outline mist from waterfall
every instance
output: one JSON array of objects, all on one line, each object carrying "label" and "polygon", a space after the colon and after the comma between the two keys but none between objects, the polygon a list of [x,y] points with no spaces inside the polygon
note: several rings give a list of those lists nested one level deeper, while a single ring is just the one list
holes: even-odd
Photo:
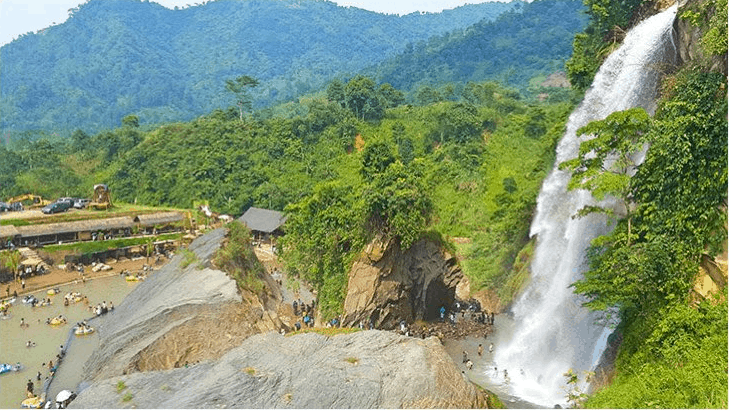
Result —
[{"label": "mist from waterfall", "polygon": [[[505,383],[510,394],[542,406],[566,405],[566,378],[563,374],[573,368],[583,380],[584,372],[593,368],[604,349],[610,330],[598,324],[601,314],[591,312],[581,306],[581,297],[574,294],[570,284],[581,278],[586,269],[585,252],[592,239],[612,229],[605,216],[595,215],[572,219],[573,214],[586,205],[596,204],[589,192],[582,190],[567,192],[566,188],[570,177],[569,172],[557,170],[558,163],[577,157],[580,142],[589,137],[576,137],[576,131],[591,121],[603,119],[613,112],[641,106],[652,114],[662,67],[671,61],[674,54],[672,39],[672,26],[678,7],[674,6],[645,20],[629,31],[621,47],[612,53],[601,67],[583,101],[569,118],[566,133],[557,147],[554,169],[544,182],[538,198],[536,215],[531,227],[531,236],[537,235],[537,246],[531,266],[532,275],[529,286],[513,306],[514,326],[496,337],[495,365],[499,370],[489,377],[496,382],[502,381],[506,369],[510,381]],[[616,207],[615,200],[608,199],[598,205]]]}]

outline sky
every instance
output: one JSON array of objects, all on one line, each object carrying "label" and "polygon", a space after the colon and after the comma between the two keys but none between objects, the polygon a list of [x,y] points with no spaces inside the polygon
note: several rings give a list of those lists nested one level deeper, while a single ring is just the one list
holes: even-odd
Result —
[{"label": "sky", "polygon": [[[68,10],[85,2],[81,0],[0,0],[0,46],[8,43],[22,34],[39,30],[57,24],[63,23],[68,17]],[[415,11],[430,12],[438,12],[446,9],[450,9],[470,3],[482,3],[488,1],[509,1],[507,0],[333,0],[338,4],[344,6],[352,6],[373,11],[391,14],[407,14]],[[184,7],[188,4],[201,3],[205,0],[151,0],[169,8]]]}]

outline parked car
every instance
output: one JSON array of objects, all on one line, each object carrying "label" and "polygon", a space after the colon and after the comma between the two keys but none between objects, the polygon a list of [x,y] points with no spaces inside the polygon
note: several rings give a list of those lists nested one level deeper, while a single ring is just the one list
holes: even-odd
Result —
[{"label": "parked car", "polygon": [[64,212],[71,208],[71,203],[66,201],[61,202],[57,201],[43,208],[42,207],[42,212],[46,214],[51,214],[59,212]]},{"label": "parked car", "polygon": [[74,208],[81,209],[88,207],[86,206],[92,201],[89,199],[83,199],[79,198],[81,199],[76,199],[76,200],[73,205]]},{"label": "parked car", "polygon": [[0,212],[10,211],[10,205],[4,202],[0,202]]},{"label": "parked car", "polygon": [[72,207],[77,199],[78,198],[68,197],[64,197],[60,198],[55,201],[56,203],[65,202],[69,203]]}]

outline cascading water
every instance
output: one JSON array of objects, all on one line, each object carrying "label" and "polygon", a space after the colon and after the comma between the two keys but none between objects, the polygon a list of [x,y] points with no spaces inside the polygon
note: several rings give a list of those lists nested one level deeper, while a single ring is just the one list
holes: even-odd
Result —
[{"label": "cascading water", "polygon": [[[574,294],[570,284],[581,278],[585,269],[585,251],[592,239],[607,232],[610,228],[604,216],[594,215],[572,219],[578,210],[587,205],[596,204],[589,193],[583,190],[567,192],[566,188],[570,177],[568,172],[558,170],[557,165],[577,156],[580,140],[575,132],[590,121],[602,119],[614,112],[640,106],[652,113],[661,68],[672,55],[672,26],[678,6],[674,6],[645,20],[628,33],[621,47],[610,55],[600,69],[582,103],[570,116],[566,133],[557,148],[557,156],[555,168],[544,182],[538,198],[537,213],[531,228],[531,235],[538,235],[536,251],[531,266],[532,274],[531,283],[512,309],[515,321],[513,329],[498,335],[494,361],[498,371],[489,376],[496,383],[503,380],[507,369],[508,380],[504,382],[510,394],[542,406],[566,405],[566,378],[562,375],[570,369],[578,372],[592,370],[605,347],[609,330],[597,324],[599,316],[581,307],[581,298]],[[606,207],[616,206],[611,199],[599,204]]]}]

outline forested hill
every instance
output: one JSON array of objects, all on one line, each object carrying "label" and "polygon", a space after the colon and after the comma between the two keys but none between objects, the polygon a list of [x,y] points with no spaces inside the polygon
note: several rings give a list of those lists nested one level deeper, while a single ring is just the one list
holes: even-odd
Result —
[{"label": "forested hill", "polygon": [[451,82],[481,81],[485,79],[493,79],[520,88],[525,88],[532,77],[563,69],[565,62],[571,55],[573,36],[585,28],[589,20],[581,0],[545,0],[528,3],[520,9],[507,12],[494,21],[481,21],[463,32],[432,38],[428,43],[409,48],[404,52],[369,71],[382,82],[387,82],[402,90],[417,89],[419,85],[433,86]]},{"label": "forested hill", "polygon": [[65,23],[34,33],[29,33],[0,48],[0,106],[2,130],[72,130],[78,128],[91,132],[118,126],[123,115],[137,114],[143,124],[185,120],[233,104],[233,97],[224,90],[225,80],[242,75],[252,75],[262,83],[254,92],[255,107],[284,100],[321,87],[335,75],[357,72],[401,52],[408,44],[426,40],[432,36],[463,29],[484,19],[493,20],[502,13],[524,4],[518,1],[508,4],[499,2],[465,6],[439,13],[414,13],[404,16],[386,15],[318,0],[245,1],[221,0],[179,10],[171,10],[153,2],[134,0],[92,0],[73,10]]}]

